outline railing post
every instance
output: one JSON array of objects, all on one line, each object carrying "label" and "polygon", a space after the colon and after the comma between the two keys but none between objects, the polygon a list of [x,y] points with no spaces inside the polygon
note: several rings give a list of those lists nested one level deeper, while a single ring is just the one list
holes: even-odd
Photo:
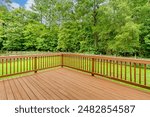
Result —
[{"label": "railing post", "polygon": [[94,76],[94,58],[92,58],[92,76]]},{"label": "railing post", "polygon": [[64,60],[62,59],[64,59],[63,55],[64,56],[62,53],[61,57],[62,61],[61,59],[61,66],[63,69],[63,66],[64,62],[63,64]]},{"label": "railing post", "polygon": [[146,69],[146,64],[144,64],[144,84],[146,87],[147,81],[146,77],[146,73],[147,67]]},{"label": "railing post", "polygon": [[34,64],[34,72],[37,73],[37,57],[33,58],[35,59]]}]

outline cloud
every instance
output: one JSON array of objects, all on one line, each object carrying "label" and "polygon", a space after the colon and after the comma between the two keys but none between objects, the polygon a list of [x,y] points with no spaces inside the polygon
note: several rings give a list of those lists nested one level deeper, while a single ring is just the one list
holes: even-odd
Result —
[{"label": "cloud", "polygon": [[109,0],[105,0],[104,2],[99,5],[100,6],[107,5],[109,2]]},{"label": "cloud", "polygon": [[32,7],[33,4],[34,6],[34,0],[27,0],[26,4],[25,5],[25,9],[28,10],[32,11],[31,7]]},{"label": "cloud", "polygon": [[16,9],[20,7],[21,6],[17,3],[13,2],[9,5],[13,8],[11,9]]}]

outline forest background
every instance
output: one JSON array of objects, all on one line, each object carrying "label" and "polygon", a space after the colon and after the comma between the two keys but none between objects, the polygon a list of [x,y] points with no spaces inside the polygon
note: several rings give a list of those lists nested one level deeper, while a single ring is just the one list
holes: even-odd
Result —
[{"label": "forest background", "polygon": [[150,58],[150,0],[35,0],[30,11],[22,7],[17,8],[10,8],[9,5],[11,1],[9,0],[1,0],[0,7],[0,51],[35,51],[68,52],[88,53],[93,54],[115,55],[118,56],[137,56],[146,58]]}]

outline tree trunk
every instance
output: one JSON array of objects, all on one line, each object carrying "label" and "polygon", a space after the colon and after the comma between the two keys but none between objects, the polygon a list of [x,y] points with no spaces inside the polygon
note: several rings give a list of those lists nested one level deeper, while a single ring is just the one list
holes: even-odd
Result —
[{"label": "tree trunk", "polygon": [[[94,6],[93,15],[93,23],[94,29],[97,25],[97,12],[96,1],[94,0],[94,4],[93,8]],[[96,50],[98,47],[98,32],[96,31],[94,31],[94,43]]]}]

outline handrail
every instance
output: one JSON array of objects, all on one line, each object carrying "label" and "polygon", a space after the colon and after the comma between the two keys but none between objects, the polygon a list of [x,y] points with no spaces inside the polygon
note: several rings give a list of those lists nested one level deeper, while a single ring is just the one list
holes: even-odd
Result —
[{"label": "handrail", "polygon": [[0,78],[5,77],[11,76],[14,75],[26,73],[33,72],[37,73],[37,71],[45,69],[50,68],[56,67],[61,65],[61,58],[62,54],[58,53],[52,53],[50,54],[46,54],[32,55],[26,56],[28,55],[22,56],[1,56],[0,59]]},{"label": "handrail", "polygon": [[51,56],[56,55],[61,56],[63,54],[59,53],[52,53],[48,54],[39,54],[27,55],[23,55],[19,56],[21,55],[16,55],[4,56],[0,56],[0,59],[13,58],[21,58],[32,57],[36,57],[47,56]]},{"label": "handrail", "polygon": [[150,64],[150,60],[146,59],[140,59],[134,58],[120,57],[109,56],[101,55],[92,55],[82,54],[78,54],[68,53],[70,54],[66,53],[63,53],[63,55],[67,55],[68,57],[68,55],[73,56],[79,56],[93,58],[100,58],[108,60],[116,60],[124,62],[128,62],[126,61],[130,62],[128,61],[132,62],[146,64]]},{"label": "handrail", "polygon": [[96,75],[103,76],[101,77],[112,79],[142,87],[150,89],[150,67],[149,69],[150,64],[150,60],[140,59],[136,59],[120,57],[113,57],[97,55],[74,54],[72,54],[74,53],[52,53],[48,54],[30,55],[29,56],[25,55],[26,56],[1,56],[0,59],[0,78],[9,76],[31,72],[33,72],[37,73],[37,71],[50,68],[62,66],[60,67],[67,67],[82,71],[87,72],[92,74],[92,76]]},{"label": "handrail", "polygon": [[97,75],[116,80],[127,83],[142,87],[150,89],[150,70],[148,66],[150,66],[150,60],[135,59],[120,57],[113,57],[97,55],[91,55],[77,54],[65,53],[63,54],[64,60],[64,66],[82,71],[87,72],[92,74],[92,76]]}]

